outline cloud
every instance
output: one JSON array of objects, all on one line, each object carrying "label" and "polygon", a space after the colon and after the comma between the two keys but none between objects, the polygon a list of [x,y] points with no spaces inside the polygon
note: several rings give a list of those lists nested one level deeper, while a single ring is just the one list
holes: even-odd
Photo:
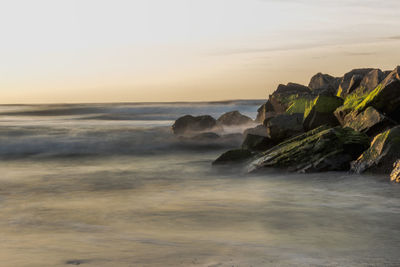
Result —
[{"label": "cloud", "polygon": [[391,36],[386,39],[395,40],[400,40],[400,35],[396,35],[398,36]]}]

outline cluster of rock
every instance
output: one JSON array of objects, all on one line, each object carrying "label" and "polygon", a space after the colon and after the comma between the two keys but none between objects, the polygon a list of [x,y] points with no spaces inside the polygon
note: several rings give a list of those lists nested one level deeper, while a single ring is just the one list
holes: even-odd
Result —
[{"label": "cluster of rock", "polygon": [[[318,73],[312,77],[308,86],[292,83],[285,85],[279,85],[277,89],[259,109],[256,121],[259,125],[244,132],[244,140],[240,148],[228,151],[215,160],[213,164],[223,164],[242,161],[248,164],[249,171],[254,171],[270,167],[287,169],[288,171],[305,172],[336,171],[350,170],[357,173],[369,172],[388,173],[392,172],[390,180],[400,182],[400,144],[400,66],[391,71],[382,71],[378,69],[356,69],[347,73],[342,77],[334,77],[326,74]],[[215,121],[212,127],[218,127],[218,121]]]},{"label": "cluster of rock", "polygon": [[[257,124],[249,117],[244,115],[237,111],[232,111],[227,113],[226,113],[216,119],[208,115],[195,116],[187,115],[176,120],[172,127],[174,134],[179,137],[181,143],[185,145],[200,146],[204,148],[208,146],[212,147],[227,146],[234,144],[240,144],[243,139],[242,128],[253,127]],[[238,132],[226,131],[226,129],[230,129],[235,126],[238,127]]]}]

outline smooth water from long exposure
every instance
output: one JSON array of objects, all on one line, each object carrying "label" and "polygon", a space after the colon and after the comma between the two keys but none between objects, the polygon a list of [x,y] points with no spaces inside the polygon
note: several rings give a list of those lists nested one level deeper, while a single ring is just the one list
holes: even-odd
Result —
[{"label": "smooth water from long exposure", "polygon": [[215,118],[225,112],[237,109],[254,118],[260,101],[237,101],[224,103],[172,104],[111,104],[27,106],[0,106],[0,266],[254,266],[400,266],[400,186],[387,183],[388,177],[350,175],[346,173],[331,173],[300,175],[271,171],[251,176],[239,168],[212,168],[211,163],[222,151],[239,144],[229,143],[207,147],[183,144],[171,133],[170,126],[177,117],[186,114],[212,114]]}]

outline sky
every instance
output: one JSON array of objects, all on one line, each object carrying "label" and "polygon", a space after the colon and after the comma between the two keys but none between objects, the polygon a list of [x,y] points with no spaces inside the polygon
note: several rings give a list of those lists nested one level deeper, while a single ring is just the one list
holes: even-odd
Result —
[{"label": "sky", "polygon": [[242,99],[263,99],[273,92],[279,83],[295,82],[307,85],[312,75],[318,72],[339,76],[354,68],[373,67],[384,69],[393,69],[400,64],[400,0],[394,0],[151,0],[0,0],[0,104],[26,103],[132,102],[153,101],[204,101]]}]

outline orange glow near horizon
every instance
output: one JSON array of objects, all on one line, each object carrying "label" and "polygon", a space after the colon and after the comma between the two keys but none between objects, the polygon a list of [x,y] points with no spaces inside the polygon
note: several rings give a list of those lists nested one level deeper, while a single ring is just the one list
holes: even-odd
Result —
[{"label": "orange glow near horizon", "polygon": [[22,103],[132,102],[201,101],[266,98],[280,83],[295,82],[307,84],[311,76],[319,71],[339,76],[354,68],[363,67],[375,67],[383,69],[391,69],[400,64],[400,31],[393,32],[400,24],[398,13],[400,3],[396,0],[387,1],[383,7],[381,1],[339,0],[336,6],[329,1],[305,0],[278,1],[274,0],[168,0],[129,1],[125,0],[62,0],[58,1],[44,0],[33,1],[18,0],[0,4],[0,28],[2,35],[0,46],[0,83],[1,93],[0,104]]}]

